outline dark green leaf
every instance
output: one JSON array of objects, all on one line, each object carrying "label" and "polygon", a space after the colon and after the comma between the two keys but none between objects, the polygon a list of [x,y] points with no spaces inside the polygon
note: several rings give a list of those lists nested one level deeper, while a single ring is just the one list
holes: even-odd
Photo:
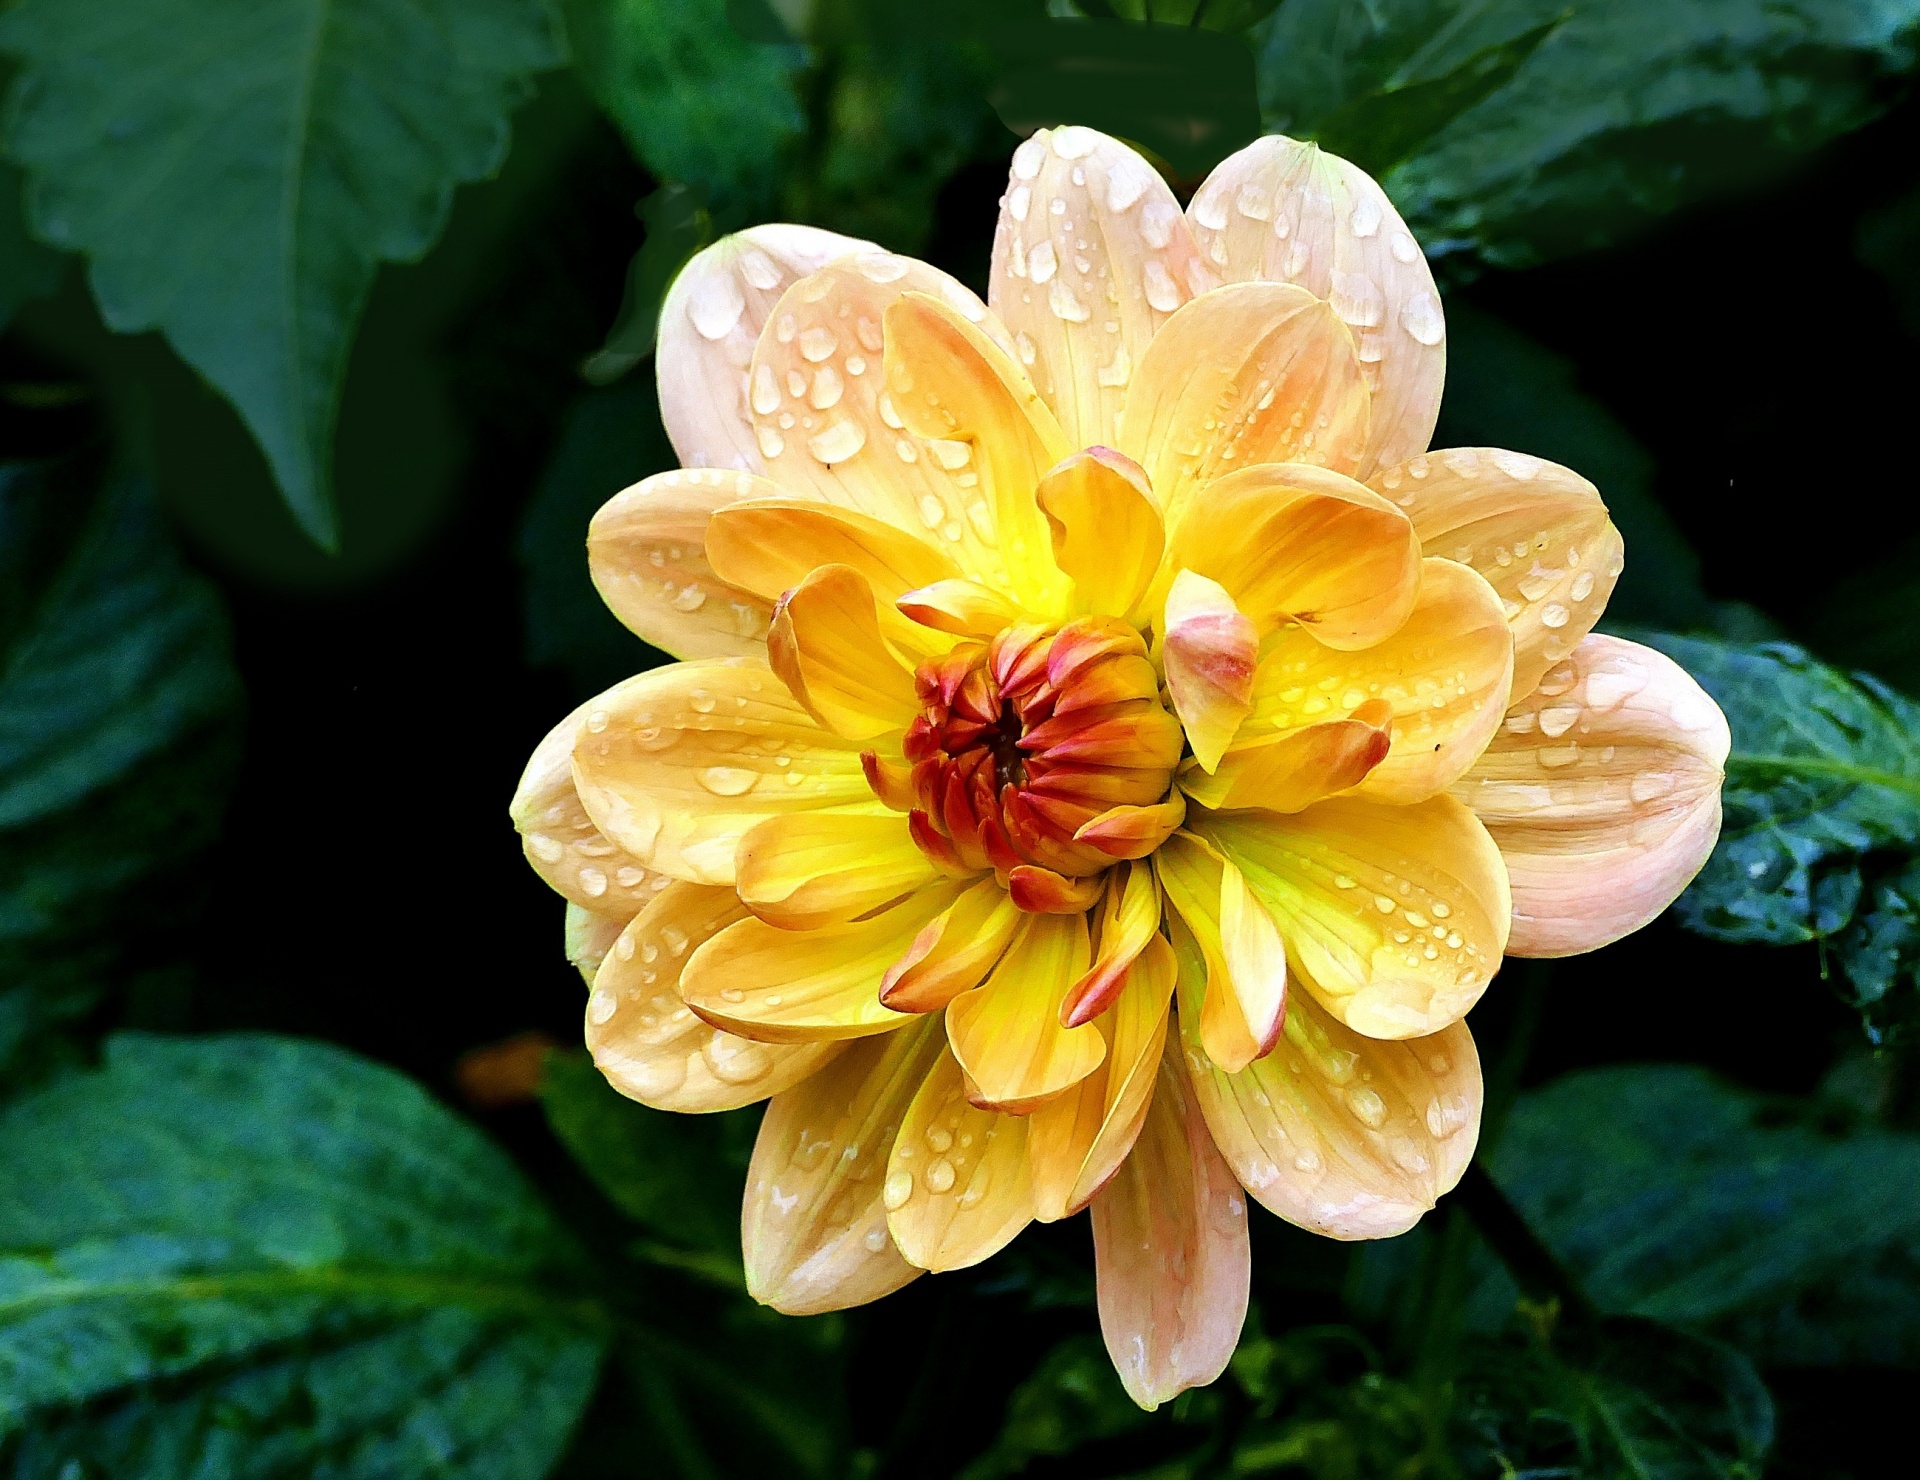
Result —
[{"label": "dark green leaf", "polygon": [[237,756],[240,689],[230,654],[226,617],[216,592],[183,564],[144,486],[118,477],[97,492],[84,465],[37,465],[0,467],[0,1004],[0,1066],[30,1032],[89,1006],[115,960],[115,936],[154,925],[153,881],[209,841],[217,827]]},{"label": "dark green leaf", "polygon": [[1449,344],[1446,392],[1435,440],[1437,446],[1489,446],[1513,448],[1570,466],[1596,484],[1625,540],[1626,568],[1608,607],[1614,619],[1684,627],[1706,624],[1715,614],[1700,586],[1699,560],[1653,494],[1654,459],[1604,406],[1579,388],[1574,364],[1454,295],[1446,307]]},{"label": "dark green leaf", "polygon": [[518,551],[526,582],[525,629],[528,662],[563,668],[582,699],[665,659],[614,619],[591,582],[584,539],[591,516],[613,495],[646,475],[676,465],[660,423],[654,387],[649,377],[636,377],[586,395],[570,414],[558,446],[527,509],[518,537]]},{"label": "dark green leaf", "polygon": [[1714,854],[1677,906],[1683,924],[1715,939],[1776,944],[1823,940],[1836,958],[1854,999],[1876,1031],[1913,1015],[1920,945],[1904,922],[1914,911],[1910,865],[1920,847],[1920,705],[1866,675],[1845,675],[1784,642],[1742,646],[1706,639],[1656,635],[1649,638],[1697,677],[1726,714],[1734,737],[1724,792],[1725,824]]},{"label": "dark green leaf", "polygon": [[1166,25],[1196,26],[1215,31],[1239,31],[1247,29],[1267,17],[1279,5],[1279,0],[1102,0],[1098,6],[1082,3],[1078,8],[1087,15],[1120,18],[1136,22],[1149,21]]},{"label": "dark green leaf", "polygon": [[71,1076],[0,1114],[0,1163],[9,1169],[0,1209],[0,1421],[10,1472],[20,1476],[219,1477],[435,1475],[535,1480],[553,1463],[589,1394],[605,1337],[605,1314],[577,1293],[577,1256],[508,1160],[404,1078],[332,1047],[256,1035],[175,1041],[130,1034],[110,1041],[103,1069]]},{"label": "dark green leaf", "polygon": [[0,20],[0,45],[22,57],[6,147],[28,173],[30,220],[42,240],[88,254],[92,284],[108,326],[123,333],[161,328],[178,352],[234,403],[266,455],[292,512],[315,541],[330,547],[337,539],[330,481],[332,435],[351,338],[380,262],[419,259],[444,229],[455,185],[491,174],[506,154],[509,111],[529,94],[529,74],[560,60],[555,27],[545,0],[27,0]]},{"label": "dark green leaf", "polygon": [[1574,1480],[1758,1480],[1773,1439],[1773,1410],[1769,1395],[1745,1358],[1729,1347],[1633,1317],[1608,1319],[1597,1332],[1551,1344],[1538,1337],[1497,1344],[1477,1341],[1467,1350],[1454,1416],[1454,1444],[1466,1476],[1506,1480],[1518,1475]]},{"label": "dark green leaf", "polygon": [[1088,1335],[1070,1338],[1047,1353],[1010,1399],[1004,1425],[994,1445],[962,1471],[962,1480],[992,1480],[1022,1474],[1033,1460],[1069,1455],[1091,1444],[1138,1433],[1153,1421],[1127,1395],[1099,1338]]},{"label": "dark green leaf", "polygon": [[604,346],[583,367],[584,376],[594,384],[610,384],[654,351],[660,306],[671,283],[690,257],[712,239],[712,221],[696,188],[672,183],[663,186],[640,203],[637,211],[646,225],[645,240],[630,265],[621,304]]},{"label": "dark green leaf", "polygon": [[647,1232],[644,1254],[740,1287],[740,1196],[759,1116],[758,1109],[699,1116],[676,1115],[643,1106],[616,1093],[585,1053],[550,1054],[541,1085],[541,1100],[555,1134],[610,1200]]},{"label": "dark green leaf", "polygon": [[[1920,1139],[1866,1128],[1835,1134],[1780,1118],[1775,1104],[1688,1066],[1623,1066],[1575,1073],[1519,1099],[1492,1160],[1500,1183],[1600,1306],[1711,1331],[1765,1362],[1791,1365],[1920,1363],[1920,1143]],[[1479,1321],[1495,1320],[1511,1303],[1512,1287],[1500,1276],[1483,1287],[1474,1302]]]},{"label": "dark green leaf", "polygon": [[703,186],[724,221],[762,211],[770,204],[781,173],[781,154],[805,127],[793,83],[805,59],[801,47],[762,44],[746,37],[729,21],[727,0],[562,0],[576,62],[590,89],[643,164],[659,178]]},{"label": "dark green leaf", "polygon": [[1084,124],[1127,139],[1162,157],[1179,176],[1197,179],[1220,160],[1258,135],[1260,126],[1251,50],[1243,37],[1187,26],[1058,20],[1005,24],[991,34],[1002,70],[990,100],[1006,126],[1023,135],[1042,125]]},{"label": "dark green leaf", "polygon": [[1262,100],[1270,127],[1313,133],[1349,100],[1357,107],[1340,125],[1347,137],[1368,138],[1365,98],[1384,110],[1393,96],[1473,73],[1475,62],[1571,12],[1501,84],[1448,122],[1437,108],[1431,120],[1442,126],[1382,182],[1430,252],[1470,249],[1491,263],[1521,265],[1603,245],[1688,201],[1737,189],[1777,172],[1786,162],[1884,111],[1896,95],[1898,76],[1911,68],[1920,4],[1913,0],[1498,0],[1466,7],[1443,0],[1387,0],[1359,7],[1343,0],[1288,0],[1267,28],[1262,56]]},{"label": "dark green leaf", "polygon": [[13,166],[0,162],[0,330],[5,328],[22,302],[49,294],[57,287],[66,261],[62,255],[33,240],[27,231],[23,213],[21,174]]}]

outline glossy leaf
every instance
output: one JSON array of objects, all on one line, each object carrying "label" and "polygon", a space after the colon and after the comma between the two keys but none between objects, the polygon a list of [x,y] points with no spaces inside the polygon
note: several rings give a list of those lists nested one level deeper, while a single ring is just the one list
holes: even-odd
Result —
[{"label": "glossy leaf", "polygon": [[540,0],[30,0],[0,20],[0,47],[22,58],[6,141],[7,154],[27,171],[30,224],[43,241],[88,255],[90,281],[108,327],[125,334],[160,328],[178,352],[234,404],[266,456],[289,508],[309,536],[327,549],[338,543],[330,470],[334,425],[353,332],[381,261],[417,261],[444,230],[456,185],[492,174],[507,152],[509,113],[530,94],[530,75],[561,59],[553,15]]}]

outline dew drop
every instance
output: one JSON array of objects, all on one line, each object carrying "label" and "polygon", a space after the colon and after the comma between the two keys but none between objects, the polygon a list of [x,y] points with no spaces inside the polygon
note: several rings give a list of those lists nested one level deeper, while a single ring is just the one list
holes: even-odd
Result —
[{"label": "dew drop", "polygon": [[1444,316],[1437,298],[1432,292],[1423,291],[1416,294],[1403,305],[1401,313],[1401,324],[1417,342],[1429,346],[1438,344],[1445,336]]},{"label": "dew drop", "polygon": [[1056,279],[1049,293],[1049,307],[1056,317],[1066,322],[1078,323],[1088,321],[1091,312],[1074,295],[1064,280]]},{"label": "dew drop", "polygon": [[1224,188],[1217,187],[1201,194],[1192,204],[1193,217],[1200,226],[1216,231],[1226,228],[1228,218],[1228,204]]},{"label": "dew drop", "polygon": [[802,356],[809,362],[818,363],[831,357],[838,348],[838,339],[831,329],[821,326],[812,326],[799,335],[799,345]]},{"label": "dew drop", "polygon": [[689,297],[688,314],[697,332],[707,340],[718,340],[725,337],[738,323],[745,309],[745,299],[730,273],[719,273],[705,278],[695,285]]},{"label": "dew drop", "polygon": [[1028,273],[1032,281],[1038,284],[1045,283],[1054,278],[1058,268],[1058,262],[1051,240],[1044,239],[1032,247],[1027,256]]},{"label": "dew drop", "polygon": [[1143,275],[1145,295],[1150,306],[1158,312],[1172,312],[1181,305],[1182,297],[1176,284],[1164,265],[1157,259],[1152,259],[1146,264]]},{"label": "dew drop", "polygon": [[1349,325],[1365,328],[1379,324],[1384,316],[1385,302],[1381,289],[1370,277],[1361,273],[1336,272],[1332,273],[1330,303],[1337,315]]},{"label": "dew drop", "polygon": [[1031,187],[1023,183],[1014,186],[1008,194],[1008,210],[1013,219],[1018,222],[1024,222],[1029,212],[1031,197]]},{"label": "dew drop", "polygon": [[888,1211],[896,1211],[905,1206],[913,1192],[914,1180],[911,1173],[903,1169],[896,1169],[888,1174],[883,1187],[883,1203]]},{"label": "dew drop", "polygon": [[1354,202],[1349,218],[1349,227],[1356,238],[1372,238],[1378,231],[1382,221],[1382,213],[1378,201],[1369,194],[1361,194]]},{"label": "dew drop", "polygon": [[847,460],[859,452],[866,443],[866,430],[858,421],[844,420],[833,423],[821,432],[810,438],[807,445],[811,453],[822,463],[830,466]]}]

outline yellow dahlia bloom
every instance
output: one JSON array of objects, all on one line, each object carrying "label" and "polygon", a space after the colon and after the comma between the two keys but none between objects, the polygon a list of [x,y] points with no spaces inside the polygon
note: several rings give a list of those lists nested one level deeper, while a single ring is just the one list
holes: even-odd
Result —
[{"label": "yellow dahlia bloom", "polygon": [[1241,1330],[1249,1279],[1244,1191],[1290,1222],[1341,1239],[1399,1234],[1460,1178],[1478,1134],[1482,1079],[1464,1016],[1507,955],[1588,951],[1652,919],[1695,873],[1717,837],[1725,721],[1690,677],[1651,649],[1589,633],[1621,569],[1622,544],[1595,489],[1572,471],[1502,449],[1428,450],[1445,368],[1443,312],[1422,253],[1373,179],[1309,145],[1267,137],[1221,164],[1184,212],[1151,166],[1113,138],[1065,127],[1020,145],[1000,210],[988,304],[936,268],[810,227],[756,227],[694,258],[663,305],[657,362],[663,417],[685,466],[619,493],[587,534],[594,581],[627,626],[683,660],[625,681],[562,721],[533,756],[512,809],[533,867],[568,900],[568,951],[591,981],[585,1038],[611,1083],[649,1106],[702,1113],[768,1100],[745,1196],[743,1253],[751,1293],[789,1313],[840,1309],[992,1255],[1029,1223],[1092,1210],[1103,1332],[1128,1391],[1148,1407],[1221,1372]]}]

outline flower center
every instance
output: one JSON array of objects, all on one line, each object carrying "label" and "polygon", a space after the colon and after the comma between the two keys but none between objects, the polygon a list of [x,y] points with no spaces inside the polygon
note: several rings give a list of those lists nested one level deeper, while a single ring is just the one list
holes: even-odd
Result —
[{"label": "flower center", "polygon": [[1112,824],[1166,801],[1182,747],[1181,728],[1159,697],[1159,679],[1140,634],[1119,619],[1088,616],[1057,627],[1022,625],[1005,629],[990,642],[968,641],[918,667],[915,684],[924,709],[905,736],[905,757],[912,766],[914,833],[922,848],[936,860],[960,870],[993,869],[1003,877],[1026,865],[1076,880],[1097,875],[1119,858],[1142,856],[1137,825],[1110,836]]}]

